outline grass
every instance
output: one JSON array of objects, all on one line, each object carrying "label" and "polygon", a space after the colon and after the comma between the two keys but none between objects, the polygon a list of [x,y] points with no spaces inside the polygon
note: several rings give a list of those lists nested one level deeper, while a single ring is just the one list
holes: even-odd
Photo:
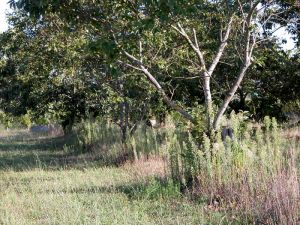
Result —
[{"label": "grass", "polygon": [[137,169],[143,166],[127,164],[120,167],[109,167],[101,165],[101,160],[87,155],[79,156],[73,155],[64,150],[64,140],[60,137],[33,136],[25,131],[12,131],[1,134],[0,147],[0,223],[9,225],[18,224],[112,224],[217,224],[224,218],[224,214],[207,209],[206,204],[193,202],[181,194],[177,188],[164,179],[159,168],[148,173],[146,168],[156,165],[157,160],[145,162],[142,175]]},{"label": "grass", "polygon": [[[63,137],[31,134],[27,131],[16,130],[0,133],[0,224],[198,224],[299,224],[300,219],[299,158],[299,128],[284,131],[277,128],[276,122],[266,118],[264,127],[254,130],[247,126],[236,126],[236,139],[232,142],[228,140],[226,148],[221,141],[211,145],[204,135],[203,145],[199,147],[190,136],[179,136],[169,128],[167,132],[150,130],[143,134],[141,130],[131,140],[139,159],[129,162],[116,163],[116,158],[124,153],[112,127],[98,127],[86,141],[84,135]],[[188,189],[184,188],[185,177],[191,175],[195,178],[194,186]],[[77,146],[78,140],[83,142]],[[178,184],[177,178],[182,179]],[[81,148],[86,145],[90,148]]]}]

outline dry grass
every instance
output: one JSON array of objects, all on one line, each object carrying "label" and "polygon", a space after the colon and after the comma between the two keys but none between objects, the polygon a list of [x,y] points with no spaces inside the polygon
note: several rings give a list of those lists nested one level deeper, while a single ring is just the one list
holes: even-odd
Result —
[{"label": "dry grass", "polygon": [[259,169],[251,168],[252,171],[246,170],[241,173],[236,177],[227,182],[220,182],[219,179],[208,180],[207,177],[199,177],[200,182],[200,186],[194,191],[197,196],[207,196],[208,210],[226,212],[226,217],[228,221],[235,222],[242,224],[258,224],[273,225],[277,224],[284,225],[296,225],[300,224],[300,187],[298,166],[299,162],[298,156],[299,150],[293,144],[285,156],[287,161],[271,173],[266,173],[266,168]]},{"label": "dry grass", "polygon": [[164,178],[168,175],[167,171],[168,165],[167,161],[163,157],[157,156],[149,156],[148,158],[144,157],[137,161],[131,162],[127,162],[123,167],[124,169],[130,173],[131,173],[136,177],[145,177],[153,176],[157,177]]},{"label": "dry grass", "polygon": [[298,127],[294,127],[296,128],[291,128],[284,131],[283,133],[283,137],[286,138],[291,139],[295,139],[296,141],[300,141],[300,128]]},{"label": "dry grass", "polygon": [[[235,132],[236,136],[234,140],[227,139],[226,145],[218,140],[216,145],[204,134],[202,145],[199,147],[191,137],[182,144],[175,138],[172,143],[171,168],[175,178],[188,187],[192,187],[192,194],[198,199],[204,199],[209,205],[205,208],[209,211],[225,213],[223,223],[252,224],[266,224],[270,225],[277,224],[300,224],[300,205],[299,160],[300,147],[299,142],[299,129],[295,128],[287,131],[282,131],[275,119],[266,117],[263,124],[254,128],[252,124],[248,124],[236,117],[234,117],[235,122],[233,128]],[[192,186],[188,182],[192,180]]]}]

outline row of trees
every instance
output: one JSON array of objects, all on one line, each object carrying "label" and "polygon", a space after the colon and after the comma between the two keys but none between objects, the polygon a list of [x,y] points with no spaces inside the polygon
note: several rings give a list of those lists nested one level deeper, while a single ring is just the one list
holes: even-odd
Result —
[{"label": "row of trees", "polygon": [[231,110],[249,111],[255,119],[260,119],[265,115],[282,116],[284,106],[299,99],[300,82],[299,55],[298,49],[291,54],[284,51],[279,47],[277,37],[272,34],[280,27],[288,29],[298,47],[299,25],[299,9],[294,5],[294,1],[234,0],[207,1],[203,0],[148,0],[100,1],[79,0],[67,1],[45,0],[41,1],[11,0],[10,4],[14,11],[9,15],[10,29],[0,35],[0,85],[1,107],[7,112],[18,116],[30,111],[37,117],[46,115],[60,121],[67,133],[75,121],[87,116],[107,115],[120,125],[124,139],[127,133],[133,133],[138,122],[152,116],[163,118],[169,110],[177,112],[193,124],[204,124],[201,129],[208,134],[219,129],[222,116]]}]

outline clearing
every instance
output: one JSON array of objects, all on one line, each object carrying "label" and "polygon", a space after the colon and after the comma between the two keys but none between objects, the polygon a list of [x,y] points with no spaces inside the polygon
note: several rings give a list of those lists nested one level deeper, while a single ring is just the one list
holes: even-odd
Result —
[{"label": "clearing", "polygon": [[[0,224],[27,224],[127,224],[217,224],[224,219],[222,214],[207,209],[205,203],[194,202],[181,195],[179,190],[168,184],[159,174],[159,159],[134,165],[129,164],[117,167],[103,166],[102,162],[94,157],[70,154],[64,147],[64,138],[58,137],[34,136],[25,131],[10,131],[1,133],[0,138]],[[157,167],[153,172],[151,168]],[[150,169],[150,173],[144,172]]]}]

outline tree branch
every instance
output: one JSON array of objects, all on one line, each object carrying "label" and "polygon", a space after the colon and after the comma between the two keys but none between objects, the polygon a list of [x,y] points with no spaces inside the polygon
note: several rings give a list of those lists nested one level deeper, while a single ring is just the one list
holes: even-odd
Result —
[{"label": "tree branch", "polygon": [[162,97],[168,106],[180,113],[184,118],[192,122],[193,123],[197,122],[196,121],[190,114],[180,107],[180,106],[170,99],[162,88],[158,81],[155,78],[148,70],[141,61],[136,58],[132,55],[127,52],[128,51],[123,51],[123,52],[127,57],[130,60],[139,67],[141,71],[145,74],[147,78],[156,89]]},{"label": "tree branch", "polygon": [[178,27],[172,25],[173,28],[186,39],[189,44],[196,53],[200,63],[204,70],[207,71],[206,66],[206,65],[203,54],[200,49],[199,46],[197,39],[196,33],[194,30],[194,34],[195,44],[193,42],[187,34],[183,28],[180,24],[181,23],[178,23]]},{"label": "tree branch", "polygon": [[225,48],[227,44],[227,43],[230,33],[233,20],[233,15],[230,19],[230,20],[227,27],[226,32],[224,36],[225,37],[222,37],[221,43],[218,50],[216,55],[208,71],[208,74],[211,76],[213,73],[223,54]]},{"label": "tree branch", "polygon": [[218,129],[218,127],[222,117],[226,110],[233,97],[241,83],[245,75],[247,70],[251,64],[251,62],[249,61],[243,66],[236,80],[228,92],[214,119],[213,126],[214,129]]},{"label": "tree branch", "polygon": [[256,2],[251,8],[249,13],[247,17],[246,25],[246,29],[245,40],[246,44],[244,52],[244,60],[242,68],[241,68],[236,80],[235,81],[228,92],[227,92],[226,96],[221,105],[216,115],[215,116],[213,123],[213,127],[214,129],[218,129],[219,124],[223,115],[228,107],[228,106],[237,90],[239,88],[242,81],[246,73],[252,62],[252,56],[254,48],[256,44],[256,35],[252,35],[252,30],[251,25],[252,17],[254,13],[254,11],[258,4],[258,2]]}]

